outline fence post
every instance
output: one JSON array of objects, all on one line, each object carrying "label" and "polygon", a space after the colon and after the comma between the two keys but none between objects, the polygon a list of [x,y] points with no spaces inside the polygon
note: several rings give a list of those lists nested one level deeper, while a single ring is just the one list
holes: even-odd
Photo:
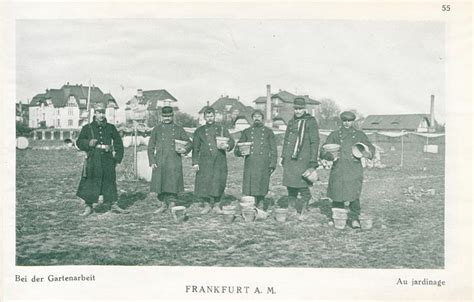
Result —
[{"label": "fence post", "polygon": [[138,167],[137,150],[137,145],[138,141],[137,134],[137,125],[139,124],[136,124],[134,128],[134,164],[135,180],[138,180]]},{"label": "fence post", "polygon": [[402,131],[401,140],[401,167],[403,167],[404,155],[404,131]]}]

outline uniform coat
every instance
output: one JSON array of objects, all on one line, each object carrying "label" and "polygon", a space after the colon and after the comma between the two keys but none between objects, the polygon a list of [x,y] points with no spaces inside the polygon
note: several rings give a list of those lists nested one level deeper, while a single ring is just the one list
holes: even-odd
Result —
[{"label": "uniform coat", "polygon": [[[361,159],[355,158],[352,154],[352,146],[357,143],[362,143],[368,146],[372,156],[375,152],[375,148],[371,143],[365,133],[352,127],[347,129],[342,127],[338,130],[331,132],[323,146],[327,144],[337,144],[341,145],[340,156],[333,164],[330,172],[327,196],[336,202],[349,201],[354,201],[359,199],[361,193],[363,180],[363,168],[361,163]],[[321,158],[331,160],[333,155],[322,151]]]},{"label": "uniform coat", "polygon": [[[269,188],[270,176],[269,169],[275,169],[277,160],[277,150],[275,136],[271,129],[260,124],[244,129],[238,143],[245,142],[253,142],[250,151],[250,155],[245,156],[244,170],[242,191],[243,195],[252,196],[265,196],[268,192]],[[234,151],[236,156],[242,156],[238,147],[236,147]]]},{"label": "uniform coat", "polygon": [[227,169],[226,151],[224,150],[217,149],[216,136],[224,136],[229,138],[229,152],[234,146],[234,140],[229,134],[228,130],[219,125],[214,124],[210,125],[205,124],[195,130],[193,137],[192,165],[199,165],[199,170],[196,174],[195,185],[195,195],[199,197],[220,197],[225,190],[228,170]]},{"label": "uniform coat", "polygon": [[153,128],[151,133],[147,151],[148,153],[149,165],[156,164],[157,168],[152,170],[152,177],[150,185],[150,191],[158,193],[172,193],[176,194],[184,191],[183,173],[182,166],[182,155],[175,151],[175,139],[186,141],[189,143],[186,148],[186,153],[190,151],[192,147],[191,141],[182,127],[172,123],[168,124],[162,123]]},{"label": "uniform coat", "polygon": [[301,150],[296,159],[292,159],[292,155],[296,144],[299,132],[298,127],[298,119],[293,118],[288,123],[284,139],[282,152],[283,164],[283,185],[288,187],[299,188],[306,188],[312,185],[312,183],[304,179],[301,175],[309,168],[316,168],[318,164],[319,136],[319,130],[316,119],[310,115],[306,113],[299,119],[306,119],[305,130],[304,128],[305,133],[302,142]]},{"label": "uniform coat", "polygon": [[[95,121],[86,125],[82,128],[76,143],[80,150],[87,152],[86,176],[81,178],[78,190],[76,195],[86,201],[88,205],[97,202],[99,195],[103,195],[104,202],[109,203],[116,201],[118,199],[116,181],[116,172],[115,170],[116,164],[121,162],[124,154],[124,150],[122,140],[115,126],[109,123],[99,123]],[[112,145],[115,152],[115,157],[112,151],[107,152],[88,145],[91,139],[97,139],[97,144],[104,145]]]}]

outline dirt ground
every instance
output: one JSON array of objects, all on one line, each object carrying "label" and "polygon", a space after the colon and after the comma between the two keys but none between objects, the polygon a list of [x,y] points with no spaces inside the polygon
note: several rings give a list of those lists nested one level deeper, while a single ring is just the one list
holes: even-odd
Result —
[{"label": "dirt ground", "polygon": [[[84,210],[84,203],[75,196],[84,155],[72,148],[58,148],[54,150],[29,149],[16,151],[16,176],[16,265],[141,265],[228,266],[356,268],[444,268],[444,151],[438,154],[422,153],[422,146],[405,146],[404,165],[400,168],[400,145],[390,152],[390,146],[386,144],[382,158],[385,168],[365,169],[365,178],[361,201],[362,211],[373,216],[374,225],[371,230],[350,229],[338,230],[328,225],[331,204],[324,198],[329,170],[320,170],[321,182],[312,188],[314,202],[309,209],[306,221],[297,221],[292,211],[286,223],[277,222],[271,214],[268,219],[246,222],[239,216],[231,223],[224,221],[223,216],[213,213],[202,216],[192,194],[194,179],[189,158],[184,159],[185,191],[179,198],[187,207],[189,218],[186,222],[176,223],[170,213],[153,214],[158,205],[155,199],[148,197],[149,188],[146,182],[128,179],[133,157],[133,148],[126,149],[126,158],[122,166],[118,168],[119,177],[120,205],[130,211],[128,215],[101,211],[85,218],[78,215]],[[230,204],[237,204],[241,194],[243,160],[229,154],[229,172],[225,200]],[[269,199],[272,203],[286,194],[286,189],[281,185],[282,171],[279,166],[272,178]]]}]

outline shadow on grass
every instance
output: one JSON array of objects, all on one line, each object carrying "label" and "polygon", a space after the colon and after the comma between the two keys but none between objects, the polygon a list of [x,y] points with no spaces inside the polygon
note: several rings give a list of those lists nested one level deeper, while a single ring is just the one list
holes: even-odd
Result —
[{"label": "shadow on grass", "polygon": [[325,199],[320,199],[316,202],[310,205],[309,208],[319,208],[321,214],[325,215],[328,219],[331,219],[332,217],[332,210],[331,204],[332,204],[330,199],[324,198]]}]

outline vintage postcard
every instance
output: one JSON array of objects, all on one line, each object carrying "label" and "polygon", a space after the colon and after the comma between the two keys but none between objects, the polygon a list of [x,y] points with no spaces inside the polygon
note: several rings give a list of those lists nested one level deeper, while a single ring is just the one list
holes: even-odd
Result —
[{"label": "vintage postcard", "polygon": [[31,2],[7,1],[0,4],[2,122],[4,146],[0,152],[2,220],[1,301],[38,300],[416,300],[472,301],[472,3],[467,1],[389,2],[274,2],[270,1],[216,2]]}]

